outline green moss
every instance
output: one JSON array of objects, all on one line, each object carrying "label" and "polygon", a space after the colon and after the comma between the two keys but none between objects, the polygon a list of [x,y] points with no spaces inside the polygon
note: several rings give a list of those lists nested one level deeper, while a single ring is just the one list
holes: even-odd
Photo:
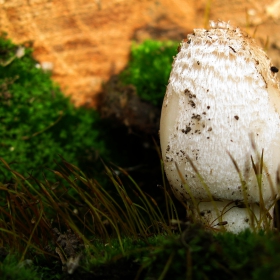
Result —
[{"label": "green moss", "polygon": [[145,279],[180,279],[253,279],[257,280],[266,279],[279,279],[280,271],[279,267],[280,255],[280,241],[279,234],[270,232],[266,233],[262,232],[257,233],[249,231],[245,231],[239,234],[227,233],[221,233],[215,234],[207,232],[198,225],[191,225],[188,229],[183,232],[179,237],[173,236],[168,237],[156,246],[156,247],[143,257],[143,262],[145,269]]},{"label": "green moss", "polygon": [[[173,233],[156,202],[129,178],[135,187],[130,186],[137,196],[131,196],[127,191],[120,178],[112,169],[106,168],[107,175],[114,185],[115,191],[110,193],[93,179],[87,179],[81,170],[69,163],[64,162],[64,172],[56,173],[67,181],[69,186],[61,185],[53,186],[45,182],[40,182],[40,189],[32,188],[33,181],[23,180],[21,175],[16,175],[16,183],[7,185],[0,184],[3,195],[0,201],[0,237],[8,252],[18,253],[22,259],[37,259],[36,270],[39,274],[44,273],[46,279],[51,279],[49,275],[63,275],[62,271],[63,261],[57,258],[55,248],[59,246],[66,259],[72,256],[76,257],[82,252],[82,257],[74,274],[70,279],[78,279],[94,277],[98,279],[118,279],[123,278],[136,279],[198,279],[247,279],[260,280],[265,278],[279,280],[280,242],[279,232],[268,229],[264,232],[245,231],[238,234],[208,231],[201,225],[181,222],[182,232]],[[176,210],[171,206],[172,202],[168,201],[166,209]],[[120,173],[129,177],[126,171],[120,169]],[[170,211],[169,216],[174,219],[179,219],[172,216]],[[43,258],[50,260],[44,263]],[[79,182],[85,185],[81,188]]]},{"label": "green moss", "polygon": [[84,267],[88,275],[108,279],[119,279],[129,275],[130,279],[206,279],[253,279],[257,280],[266,279],[279,279],[280,270],[279,265],[280,256],[279,251],[280,241],[278,233],[274,233],[254,232],[246,231],[239,234],[225,233],[214,233],[206,232],[200,225],[189,225],[187,229],[181,234],[166,235],[166,234],[155,235],[144,240],[124,237],[122,249],[117,240],[113,240],[109,243],[105,244],[93,242],[98,250],[93,253],[87,252],[87,260]]},{"label": "green moss", "polygon": [[[36,176],[46,167],[51,169],[55,168],[54,159],[59,160],[59,154],[72,163],[85,168],[90,165],[92,166],[99,154],[104,156],[108,155],[107,150],[101,136],[101,126],[98,115],[95,111],[82,108],[76,108],[71,104],[70,100],[63,95],[58,86],[53,83],[49,74],[44,72],[36,67],[37,62],[32,57],[32,51],[29,47],[25,49],[25,54],[22,58],[13,57],[18,47],[3,35],[0,38],[0,44],[1,62],[0,69],[0,118],[1,122],[0,131],[0,156],[10,163],[11,167],[26,177],[28,172]],[[8,172],[1,167],[0,175],[3,180],[9,180]],[[47,178],[52,179],[51,173]]]},{"label": "green moss", "polygon": [[1,280],[27,280],[32,279],[37,280],[41,279],[36,272],[34,267],[33,266],[33,262],[30,260],[20,263],[19,264],[15,257],[9,256],[8,256],[3,263],[0,263],[0,272]]},{"label": "green moss", "polygon": [[126,84],[132,84],[136,87],[138,95],[143,99],[159,107],[161,106],[168,82],[168,80],[171,69],[173,58],[177,52],[178,43],[170,41],[165,42],[148,40],[138,45],[133,45],[131,52],[131,58],[127,67],[120,75],[120,79]]}]

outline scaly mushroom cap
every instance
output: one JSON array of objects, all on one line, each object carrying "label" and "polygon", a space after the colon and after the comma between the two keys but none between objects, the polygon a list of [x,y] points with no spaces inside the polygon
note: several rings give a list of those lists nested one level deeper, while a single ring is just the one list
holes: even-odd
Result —
[{"label": "scaly mushroom cap", "polygon": [[[214,200],[225,201],[244,201],[244,193],[241,186],[240,175],[247,182],[246,189],[248,203],[256,203],[260,201],[259,189],[250,156],[257,166],[260,162],[259,154],[264,151],[263,189],[262,193],[265,204],[272,203],[278,191],[276,187],[276,175],[280,161],[280,99],[279,84],[276,77],[277,68],[272,66],[270,61],[265,52],[256,45],[255,41],[242,33],[238,28],[234,29],[226,22],[210,22],[211,28],[207,30],[203,29],[195,29],[193,34],[188,36],[181,44],[178,53],[174,59],[173,66],[162,109],[160,129],[160,137],[162,153],[166,174],[176,196],[182,200],[188,200],[190,197],[182,181],[185,181],[192,196],[199,201],[210,201],[209,194],[205,187],[207,185]],[[197,169],[204,181],[204,185],[198,177],[188,158]],[[229,154],[236,162],[242,174],[238,173]],[[184,180],[180,176],[180,172]]]}]

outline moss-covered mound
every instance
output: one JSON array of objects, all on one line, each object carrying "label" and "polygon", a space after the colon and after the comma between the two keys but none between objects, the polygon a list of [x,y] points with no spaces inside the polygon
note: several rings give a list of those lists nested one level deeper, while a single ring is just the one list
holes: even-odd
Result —
[{"label": "moss-covered mound", "polygon": [[[46,167],[52,170],[55,166],[54,160],[59,160],[58,154],[76,165],[83,167],[94,163],[99,154],[106,156],[108,151],[101,136],[101,129],[98,114],[93,110],[87,110],[83,108],[75,108],[68,99],[63,95],[58,86],[53,83],[49,74],[40,69],[38,64],[32,57],[32,49],[14,45],[3,33],[0,37],[0,118],[1,122],[0,131],[0,156],[10,163],[11,167],[27,177],[28,172],[36,176]],[[5,181],[9,180],[8,173],[5,169],[0,168],[0,178]]]}]

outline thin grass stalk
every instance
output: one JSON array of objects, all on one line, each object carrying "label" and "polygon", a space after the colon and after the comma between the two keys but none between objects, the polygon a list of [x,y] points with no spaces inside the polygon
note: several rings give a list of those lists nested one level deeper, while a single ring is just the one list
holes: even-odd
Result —
[{"label": "thin grass stalk", "polygon": [[[274,188],[274,185],[272,181],[270,176],[266,176],[267,179],[271,190],[271,193],[273,193],[274,201],[274,202],[269,208],[269,209],[264,208],[265,216],[265,217],[269,216],[270,220],[273,220],[273,217],[272,217],[270,212],[271,210],[277,202],[278,197],[277,196],[277,192],[276,194],[275,189],[278,189],[277,176],[278,176],[276,173],[276,188]],[[263,162],[263,169],[264,169],[266,174],[269,174],[267,166]],[[269,224],[271,223],[270,221]]]},{"label": "thin grass stalk", "polygon": [[[190,163],[198,178],[202,184],[206,192],[209,197],[210,201],[212,204],[212,205],[215,210],[217,218],[221,223],[222,221],[222,216],[219,212],[216,204],[208,187],[205,183],[203,179],[199,173],[197,169],[190,158],[187,155],[187,159]],[[199,204],[196,200],[192,194],[190,189],[181,172],[180,172],[178,164],[175,161],[175,164],[177,171],[182,183],[190,197],[197,215],[199,215]],[[187,204],[186,206],[188,212],[189,210],[193,211],[192,207],[190,208]],[[189,213],[187,217],[191,218]],[[210,228],[211,226],[212,222],[209,226]]]},{"label": "thin grass stalk", "polygon": [[[49,202],[50,207],[54,208],[57,213],[64,221],[67,224],[76,232],[77,232],[78,228],[76,227],[69,214],[64,212],[59,205],[53,198],[52,196],[41,182],[40,185],[40,186]],[[87,243],[88,243],[87,239],[84,238],[82,234],[81,235],[81,236],[84,242]],[[59,199],[56,197],[55,195],[56,199]]]},{"label": "thin grass stalk", "polygon": [[168,221],[172,220],[171,219],[172,211],[171,212],[171,216],[170,213],[170,207],[169,209],[170,204],[168,203],[169,201],[167,195],[167,190],[165,178],[164,167],[164,163],[162,159],[162,157],[160,161],[161,166],[162,180],[163,184],[164,196],[165,200],[165,204],[167,212]]},{"label": "thin grass stalk", "polygon": [[166,278],[165,277],[172,263],[173,259],[175,255],[175,252],[172,252],[169,257],[166,263],[162,272],[158,278],[158,280],[162,280]]},{"label": "thin grass stalk", "polygon": [[[14,209],[12,209],[13,207],[11,202],[8,196],[7,198],[7,204],[9,213],[8,217],[9,217],[10,224],[12,228],[12,230],[15,234],[16,233],[16,229],[14,223],[14,216],[13,218]],[[17,244],[17,241],[14,234],[13,236],[13,244]]]},{"label": "thin grass stalk", "polygon": [[[143,216],[138,210],[140,207],[140,205],[133,203],[129,197],[124,187],[120,185],[118,185],[117,190],[122,198],[128,213],[133,222],[132,223],[134,228],[134,225],[136,225],[138,229],[142,233],[140,234],[145,235],[148,227],[146,223],[144,222],[145,220]],[[145,211],[148,216],[150,216],[148,211]],[[136,229],[135,229],[135,233],[136,233]]]},{"label": "thin grass stalk", "polygon": [[55,208],[55,209],[57,213],[63,220],[75,233],[79,233],[79,235],[83,240],[85,244],[89,244],[89,242],[80,231],[73,221],[67,210],[67,207],[64,207],[65,210],[66,208],[66,212],[62,210],[58,203],[53,199],[52,198],[48,191],[45,188],[43,184],[40,184],[45,194],[47,194],[47,198],[49,199],[50,205],[51,207]]},{"label": "thin grass stalk", "polygon": [[150,210],[152,216],[151,221],[153,220],[157,220],[159,221],[164,220],[161,211],[159,216],[154,209],[154,208],[146,197],[142,190],[141,189],[131,176],[123,169],[119,167],[117,168],[125,175],[126,175],[136,188],[139,192],[141,195],[143,199],[140,198],[143,203],[143,204],[145,208]]},{"label": "thin grass stalk", "polygon": [[[168,201],[166,196],[167,190],[164,177],[164,168],[161,154],[160,149],[157,144],[154,138],[153,137],[153,141],[155,145],[155,147],[160,159],[162,178],[164,189],[164,193],[166,209],[167,210],[168,222],[170,221],[170,215]],[[154,224],[153,220],[158,220],[158,223],[156,223],[156,227],[159,234],[161,230],[158,226],[159,223],[164,224],[165,220],[161,211],[152,197],[148,195],[157,208],[157,211],[152,210],[153,215],[153,219],[149,216],[150,221]],[[137,192],[137,197],[138,197],[145,207],[147,210],[147,201],[149,206],[150,205],[149,200],[148,202],[147,197],[132,178],[126,171],[118,167],[117,167],[119,170],[131,180],[133,184],[140,193],[141,194],[140,196]],[[135,190],[132,191],[135,193]],[[158,211],[159,215],[157,213]]]},{"label": "thin grass stalk", "polygon": [[[166,209],[167,213],[167,218],[169,223],[173,217],[173,213],[172,208],[170,204],[171,198],[168,193],[166,183],[164,167],[164,163],[162,157],[161,149],[160,148],[157,144],[154,138],[153,137],[153,141],[160,160],[160,166],[161,170],[162,180],[164,195]],[[164,217],[163,220],[164,222]]]},{"label": "thin grass stalk", "polygon": [[[272,218],[270,214],[270,210],[273,205],[270,206],[270,209],[266,209],[263,197],[262,186],[263,182],[263,170],[265,169],[266,173],[269,174],[267,168],[264,163],[264,150],[262,149],[261,157],[259,154],[256,149],[256,146],[253,139],[251,137],[252,146],[259,160],[259,165],[258,163],[257,167],[251,155],[251,159],[252,165],[254,170],[257,181],[259,192],[259,197],[260,201],[259,205],[260,209],[260,216],[258,220],[257,221],[258,228],[262,228],[263,226],[261,225],[265,224],[264,228],[268,229],[270,224],[272,222],[267,220]],[[274,193],[275,198],[277,196],[276,195],[273,184],[271,180],[270,176],[266,176],[267,179],[272,193]]]},{"label": "thin grass stalk", "polygon": [[[118,207],[120,207],[111,196],[105,191],[105,193],[106,197],[108,195],[111,199],[108,200],[104,195],[104,194],[100,193],[98,196],[98,200],[99,198],[101,199],[102,197],[102,204],[108,212],[109,213],[111,217],[115,217],[117,218],[113,218],[118,222],[119,221],[123,223],[121,219],[118,211],[115,207],[115,205],[118,205]],[[85,201],[88,206],[92,206],[92,202],[91,204],[88,199],[91,199],[91,196],[86,192],[80,194],[83,200],[84,201]],[[127,217],[126,215],[125,213],[125,217]],[[87,196],[88,198],[84,197]]]},{"label": "thin grass stalk", "polygon": [[[114,204],[118,206],[118,207],[124,215],[126,223],[129,223],[130,233],[133,233],[133,235],[137,236],[137,233],[134,224],[138,224],[138,229],[139,227],[140,231],[145,230],[146,225],[141,222],[141,226],[139,225],[139,221],[143,221],[145,219],[139,217],[139,214],[136,208],[134,202],[133,204],[127,193],[125,189],[121,186],[122,182],[121,182],[119,177],[118,176],[116,181],[111,170],[105,165],[106,170],[111,180],[115,186],[127,210],[127,213],[124,213],[124,212],[114,200]],[[127,214],[128,215],[130,216],[128,218]],[[115,210],[114,208],[114,212],[115,214]],[[110,197],[112,200],[111,196]]]},{"label": "thin grass stalk", "polygon": [[[118,193],[122,199],[122,201],[127,211],[126,214],[128,215],[126,218],[126,220],[129,224],[135,236],[137,236],[136,228],[135,225],[137,225],[137,219],[135,215],[135,209],[132,209],[133,205],[132,207],[133,204],[125,190],[119,183],[121,183],[122,182],[117,182],[114,178],[112,172],[110,171],[109,175],[111,180],[113,183]],[[140,226],[140,231],[142,231],[141,228]]]},{"label": "thin grass stalk", "polygon": [[[27,244],[28,244],[28,240],[23,238],[23,237],[11,231],[0,227],[0,232],[4,232],[8,234],[8,236],[14,235],[15,237]],[[50,253],[43,250],[42,250],[34,245],[35,244],[30,243],[29,247],[32,247],[33,248],[41,254],[48,255],[53,256],[51,257],[56,257],[56,256]],[[17,250],[14,250],[14,252],[18,252],[19,250],[15,249]],[[14,247],[10,245],[11,250]],[[14,243],[9,243],[12,244]]]},{"label": "thin grass stalk", "polygon": [[[76,232],[78,229],[73,221],[70,216],[69,213],[65,213],[61,208],[58,203],[54,200],[52,196],[48,191],[43,184],[40,183],[40,186],[43,191],[46,195],[47,200],[48,199],[50,207],[54,208],[57,213],[64,221],[65,222]],[[86,244],[88,242],[84,237],[83,239]],[[55,198],[59,201],[57,197],[55,195]]]},{"label": "thin grass stalk", "polygon": [[21,257],[20,261],[23,261],[27,251],[30,246],[32,238],[34,234],[34,233],[38,226],[41,220],[43,213],[43,206],[40,202],[41,209],[40,210],[40,214],[33,228],[29,238],[27,244],[23,253]]},{"label": "thin grass stalk", "polygon": [[264,222],[265,224],[265,228],[267,228],[267,221],[266,217],[263,221],[263,213],[265,208],[263,199],[262,190],[262,171],[263,151],[261,161],[258,166],[256,166],[252,157],[251,155],[251,159],[252,165],[254,170],[257,181],[258,188],[259,192],[259,198],[260,202],[259,204],[260,210],[260,214],[258,218],[256,220],[258,230],[260,228],[262,223]]},{"label": "thin grass stalk", "polygon": [[[105,209],[109,212],[107,213],[106,213],[91,205],[89,205],[89,207],[91,210],[92,214],[96,217],[99,222],[99,224],[98,225],[95,221],[96,226],[100,227],[102,228],[102,232],[105,232],[108,240],[109,236],[106,229],[106,228],[102,221],[101,217],[102,216],[103,218],[107,219],[110,224],[117,230],[115,231],[118,235],[120,232],[119,228],[120,229],[122,229],[125,233],[129,233],[130,232],[128,227],[124,221],[123,221],[119,215],[119,213],[113,209],[109,209],[107,208]],[[100,229],[99,232],[101,232]],[[101,214],[101,216],[100,215],[98,214]]]},{"label": "thin grass stalk", "polygon": [[192,256],[191,252],[189,248],[187,248],[186,253],[186,278],[187,280],[191,280],[192,278],[192,266],[193,268],[192,260]]},{"label": "thin grass stalk", "polygon": [[[38,203],[38,201],[34,202],[35,198],[25,187],[22,181],[21,183],[20,181],[21,191],[20,193],[19,190],[16,192],[12,190],[8,189],[5,190],[11,195],[14,202],[16,206],[17,211],[15,211],[15,215],[17,216],[16,222],[19,223],[18,221],[20,221],[25,220],[27,225],[30,226],[27,228],[22,222],[18,225],[21,229],[25,229],[26,234],[30,235],[29,230],[31,227],[31,223],[32,217],[28,217],[26,212],[32,211],[33,213],[37,213],[37,209],[34,205]],[[28,199],[24,197],[26,196],[30,196],[33,201],[32,202],[28,201]],[[37,245],[38,244],[39,246],[41,243],[37,237],[35,236]],[[21,213],[21,217],[18,216],[20,215],[16,213]],[[18,199],[22,201],[19,203]]]},{"label": "thin grass stalk", "polygon": [[[150,208],[151,211],[148,211],[147,213],[149,217],[150,221],[159,220],[164,220],[164,219],[161,212],[159,210],[159,215],[160,213],[161,217],[159,217],[154,208],[155,207],[152,207],[147,197],[139,187],[135,181],[130,176],[125,170],[117,166],[116,166],[120,171],[123,174],[127,177],[129,178],[129,179],[133,184],[139,192],[142,195],[137,195],[140,200],[146,209],[148,208],[146,207]],[[107,172],[117,188],[121,185],[117,183],[113,176],[112,171],[107,168]],[[127,198],[128,196],[124,188],[122,186],[122,190],[126,193]],[[117,177],[119,182],[122,184],[119,177]],[[160,230],[157,226],[157,230],[160,231]],[[134,211],[137,211],[135,208]],[[135,192],[134,188],[133,191],[134,192]],[[150,214],[151,212],[152,214],[152,215]]]},{"label": "thin grass stalk", "polygon": [[267,220],[268,218],[272,219],[270,212],[271,207],[276,203],[276,198],[277,196],[275,192],[274,185],[272,181],[270,176],[265,176],[268,181],[271,191],[271,192],[275,198],[275,202],[271,205],[269,209],[266,209],[263,197],[262,187],[262,183],[263,171],[264,169],[266,174],[269,174],[268,170],[264,162],[264,150],[262,149],[261,157],[259,153],[258,153],[256,144],[254,140],[254,135],[250,134],[251,145],[256,155],[259,162],[258,166],[256,166],[253,160],[252,156],[251,155],[251,160],[252,164],[257,180],[259,190],[260,206],[260,215],[258,223],[258,227],[260,228],[263,223],[265,224],[265,228],[269,228],[269,224],[272,222]]},{"label": "thin grass stalk", "polygon": [[[85,196],[85,201],[89,206],[93,212],[100,214],[108,220],[115,230],[118,239],[122,250],[123,252],[123,245],[122,243],[120,231],[118,226],[116,222],[111,219],[110,217],[100,210],[95,207],[91,204],[89,202]],[[101,222],[100,224],[102,224]]]},{"label": "thin grass stalk", "polygon": [[[145,221],[145,219],[142,213],[143,212],[147,214],[149,214],[147,210],[148,209],[146,209],[140,205],[134,203],[134,206],[137,208],[136,211],[135,211],[138,218],[139,219],[135,221],[136,223],[138,222],[137,226],[141,233],[141,236],[144,237],[148,235],[148,233],[150,226],[158,228],[154,225],[156,224],[152,221],[151,220],[152,225],[148,226]],[[142,210],[142,212],[137,210],[140,209]],[[140,223],[141,227],[139,225]]]},{"label": "thin grass stalk", "polygon": [[[22,210],[22,207],[18,202],[16,198],[14,198],[14,202],[16,206],[17,212],[20,212],[22,216],[23,216],[27,223],[27,229],[26,234],[30,235],[30,230],[32,227],[31,221],[32,219],[30,216],[29,218],[25,215],[24,211],[25,212],[23,208]],[[40,244],[40,242],[37,236],[35,236],[35,240],[36,244]],[[19,220],[21,221],[23,220],[22,217],[17,217],[17,221]],[[37,209],[34,209],[34,213],[36,213]],[[20,227],[21,231],[23,228],[24,227]],[[15,214],[18,216],[16,213]],[[23,224],[22,222],[20,223]]]},{"label": "thin grass stalk", "polygon": [[[179,221],[179,216],[175,205],[171,197],[167,191],[166,196],[168,199],[168,204],[170,208],[171,216],[171,218],[176,220]],[[181,232],[181,226],[179,222],[178,224],[179,232]],[[183,204],[185,207],[186,209],[187,207],[187,205]],[[170,227],[169,230],[170,232]],[[175,214],[175,218],[174,216]]]},{"label": "thin grass stalk", "polygon": [[[105,207],[112,215],[118,215],[119,211],[120,211],[122,215],[126,218],[128,218],[127,215],[120,206],[112,197],[106,190],[101,187],[99,188],[100,189],[92,187],[91,189],[97,197],[97,198]],[[106,169],[111,180],[117,189],[118,184],[117,183],[114,179],[108,168]],[[102,192],[100,191],[99,190],[99,189],[103,191]]]},{"label": "thin grass stalk", "polygon": [[[192,203],[194,207],[197,212],[198,213],[199,213],[198,204],[196,200],[192,194],[191,190],[190,189],[181,172],[177,163],[178,162],[175,162],[175,166],[178,174],[181,180],[181,182],[188,194],[191,199]],[[189,213],[188,214],[189,216]]]},{"label": "thin grass stalk", "polygon": [[84,236],[71,217],[71,214],[70,216],[67,210],[66,211],[65,215],[67,218],[67,224],[73,231],[76,234],[83,240],[84,244],[90,246],[91,244],[89,240]]},{"label": "thin grass stalk", "polygon": [[200,182],[202,183],[203,187],[207,194],[217,214],[217,216],[219,216],[219,212],[216,204],[213,197],[211,192],[210,192],[209,188],[205,182],[204,181],[195,165],[188,155],[186,157],[188,161],[191,165],[197,176]]},{"label": "thin grass stalk", "polygon": [[[163,224],[165,221],[164,217],[157,203],[153,197],[147,193],[144,194],[147,196],[148,196],[155,206],[157,211],[160,215],[162,219],[163,220],[161,220],[157,222]],[[173,212],[171,209],[171,213]],[[173,219],[173,214],[172,217]],[[166,195],[165,193],[164,195]],[[159,231],[158,233],[160,233]]]},{"label": "thin grass stalk", "polygon": [[[8,218],[11,220],[13,219],[13,218],[12,214],[7,212],[1,207],[0,208],[1,213],[2,213]],[[28,232],[28,228],[23,224],[17,220],[16,219],[15,223],[18,224],[19,228],[23,229],[24,230],[26,231],[24,232]],[[14,230],[15,232],[15,228],[13,228]]]},{"label": "thin grass stalk", "polygon": [[[72,185],[71,183],[70,188],[71,186],[82,199],[83,203],[84,201],[88,207],[91,208],[90,206],[95,203],[94,198],[93,198],[86,192],[81,190],[77,185]],[[92,210],[93,209],[89,210],[94,216],[95,221],[99,221],[100,222],[95,222],[94,227],[97,227],[97,229],[101,235],[101,236],[105,234],[107,235],[106,239],[107,238],[109,238],[106,231],[105,227],[102,223],[102,221],[100,217],[97,213],[96,211],[92,211]],[[75,217],[82,222],[81,219],[80,220],[78,216]],[[85,198],[85,196],[88,196],[88,199]],[[86,227],[91,231],[88,226]],[[96,232],[92,232],[95,234],[96,234]]]},{"label": "thin grass stalk", "polygon": [[[124,204],[126,208],[127,212],[129,216],[129,220],[133,230],[132,230],[135,234],[135,236],[137,236],[137,232],[136,227],[137,227],[141,234],[141,235],[145,235],[146,231],[145,230],[145,226],[143,222],[144,220],[143,216],[142,219],[139,216],[139,214],[136,208],[135,209],[135,205],[128,197],[126,193],[123,193],[122,195],[121,190],[119,193],[121,196]],[[123,188],[122,191],[124,192]],[[147,229],[147,226],[146,227]]]},{"label": "thin grass stalk", "polygon": [[[150,211],[148,210],[147,205],[147,200],[145,196],[144,198],[140,196],[138,197],[143,206],[141,206],[138,204],[133,204],[138,208],[140,208],[145,211],[148,216],[150,222],[155,223],[152,221],[161,221],[164,219],[160,217],[154,212],[156,212],[154,208],[150,209]],[[143,218],[141,219],[145,220],[143,216],[141,215]],[[158,231],[159,231],[158,227],[156,227]]]}]

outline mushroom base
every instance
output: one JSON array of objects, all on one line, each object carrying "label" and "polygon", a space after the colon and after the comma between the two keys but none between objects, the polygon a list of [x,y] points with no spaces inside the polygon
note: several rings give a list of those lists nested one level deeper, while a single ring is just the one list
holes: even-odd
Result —
[{"label": "mushroom base", "polygon": [[228,201],[222,202],[212,201],[214,202],[200,202],[197,207],[197,211],[194,211],[194,216],[195,220],[198,220],[203,223],[206,227],[223,231],[229,231],[235,233],[237,233],[249,228],[250,229],[261,229],[265,228],[272,227],[273,223],[273,206],[269,210],[265,209],[261,209],[258,204],[250,204],[246,207],[243,203],[239,202],[232,202]]}]

